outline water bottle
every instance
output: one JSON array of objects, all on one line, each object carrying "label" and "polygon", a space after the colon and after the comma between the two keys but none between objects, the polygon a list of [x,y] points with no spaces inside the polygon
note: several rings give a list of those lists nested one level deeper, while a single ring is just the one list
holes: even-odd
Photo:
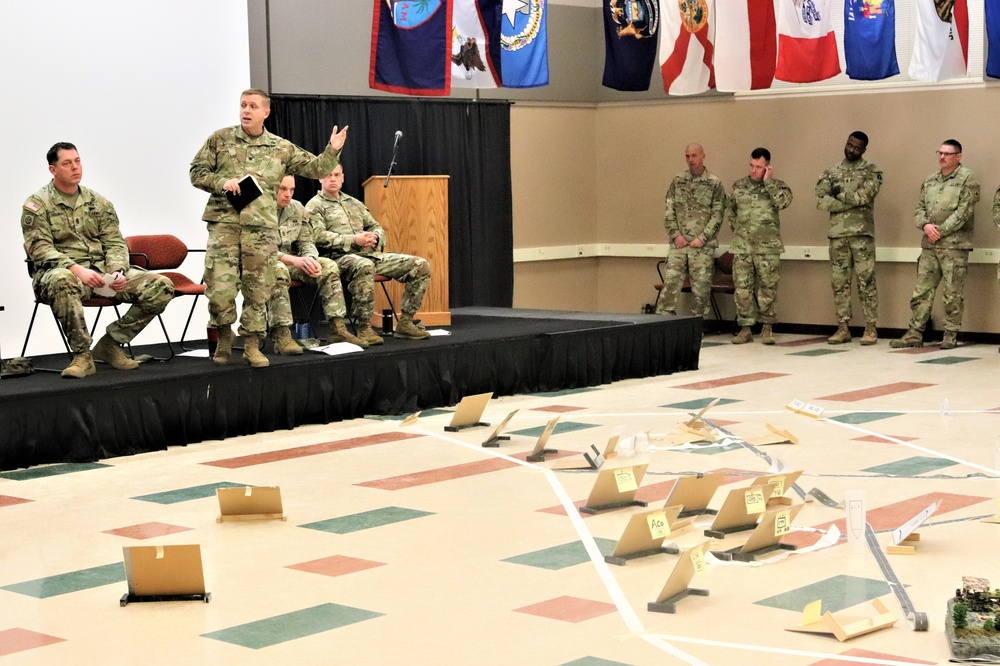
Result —
[{"label": "water bottle", "polygon": [[390,309],[382,309],[382,327],[383,335],[392,335],[393,329],[393,311]]}]

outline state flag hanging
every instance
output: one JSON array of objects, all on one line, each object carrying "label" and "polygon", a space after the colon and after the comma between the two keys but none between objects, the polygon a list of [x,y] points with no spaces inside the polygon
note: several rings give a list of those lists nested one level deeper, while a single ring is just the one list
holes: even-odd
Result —
[{"label": "state flag hanging", "polygon": [[451,86],[452,0],[374,0],[369,81],[371,89],[411,95],[449,95]]},{"label": "state flag hanging", "polygon": [[[654,65],[657,59],[657,37],[659,30],[659,6],[657,0],[608,0],[603,3],[605,46],[605,63],[602,86],[623,91],[643,91],[648,90]],[[665,0],[670,4],[676,0]]]},{"label": "state flag hanging", "polygon": [[716,0],[715,47],[714,63],[716,89],[726,92],[739,92],[770,88],[774,79],[777,55],[777,34],[773,0]]},{"label": "state flag hanging", "polygon": [[821,81],[841,73],[835,35],[832,29],[830,0],[780,0],[778,22],[778,57],[775,78],[786,82],[803,83]]},{"label": "state flag hanging", "polygon": [[662,15],[662,32],[659,48],[659,58],[664,88],[669,95],[690,95],[704,92],[715,87],[713,59],[714,53],[714,3],[710,0],[665,0]]},{"label": "state flag hanging", "polygon": [[986,75],[993,78],[1000,78],[1000,0],[985,0],[985,18],[987,34],[988,48],[988,56],[986,66]]},{"label": "state flag hanging", "polygon": [[493,88],[501,86],[501,38],[502,0],[454,0],[453,15],[451,60],[451,78],[453,87],[474,88]]},{"label": "state flag hanging", "polygon": [[846,0],[844,8],[844,46],[846,65],[846,72],[849,78],[857,80],[881,80],[899,74],[895,45],[895,0]]},{"label": "state flag hanging", "polygon": [[952,78],[961,77],[967,75],[968,29],[968,14],[966,0],[915,0],[917,7],[917,29],[913,52],[908,72],[911,78],[927,82],[937,82]]},{"label": "state flag hanging", "polygon": [[503,0],[501,28],[502,37],[501,72],[503,86],[517,88],[537,87],[548,85],[549,79],[547,49],[547,15],[546,0]]}]

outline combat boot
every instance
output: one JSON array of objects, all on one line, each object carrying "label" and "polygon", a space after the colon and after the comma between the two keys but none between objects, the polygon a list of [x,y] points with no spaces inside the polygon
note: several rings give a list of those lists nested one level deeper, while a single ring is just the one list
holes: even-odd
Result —
[{"label": "combat boot", "polygon": [[940,349],[945,350],[955,349],[957,346],[957,332],[953,331],[946,331],[940,345]]},{"label": "combat boot", "polygon": [[732,344],[744,344],[749,343],[753,341],[753,339],[750,327],[744,326],[739,333],[731,339]]},{"label": "combat boot", "polygon": [[232,347],[235,336],[230,326],[226,325],[217,329],[218,333],[218,339],[215,353],[212,360],[217,365],[225,365],[229,363],[231,359]]},{"label": "combat boot", "polygon": [[269,366],[269,361],[261,352],[259,348],[260,336],[254,333],[249,333],[243,336],[244,344],[244,348],[243,357],[251,367],[260,368]]},{"label": "combat boot", "polygon": [[910,328],[900,339],[890,341],[890,348],[920,348],[923,344],[923,337],[922,332]]},{"label": "combat boot", "polygon": [[430,333],[418,327],[414,322],[411,314],[401,313],[397,326],[394,332],[394,336],[398,338],[411,339],[425,339],[430,337]]},{"label": "combat boot", "polygon": [[850,331],[847,322],[841,322],[836,332],[832,336],[828,338],[828,344],[839,344],[850,343],[852,339]]},{"label": "combat boot", "polygon": [[301,355],[303,351],[302,347],[294,340],[288,326],[281,326],[275,328],[272,332],[272,337],[274,345],[274,351],[280,355]]},{"label": "combat boot", "polygon": [[363,338],[355,336],[348,331],[342,318],[334,318],[330,320],[330,328],[327,340],[327,344],[332,344],[340,342],[347,342],[365,348],[369,347],[369,342]]},{"label": "combat boot", "polygon": [[772,324],[763,324],[761,334],[761,343],[765,345],[775,345],[775,339],[772,330]]},{"label": "combat boot", "polygon": [[92,352],[86,352],[75,354],[70,365],[65,368],[61,373],[62,378],[82,378],[96,374],[96,369],[93,361]]},{"label": "combat boot", "polygon": [[369,323],[366,323],[360,327],[357,333],[357,337],[364,340],[369,346],[380,345],[384,343],[384,339],[377,334],[375,332]]},{"label": "combat boot", "polygon": [[863,346],[875,345],[878,338],[876,323],[866,323],[865,329],[862,337],[859,343]]},{"label": "combat boot", "polygon": [[138,362],[128,356],[117,342],[106,333],[95,346],[92,351],[92,356],[94,359],[104,361],[112,367],[119,370],[131,370],[135,369],[139,366]]}]

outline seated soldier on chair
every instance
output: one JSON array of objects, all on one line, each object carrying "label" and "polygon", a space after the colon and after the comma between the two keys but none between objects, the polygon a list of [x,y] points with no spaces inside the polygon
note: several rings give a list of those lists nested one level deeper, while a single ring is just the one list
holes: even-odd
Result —
[{"label": "seated soldier on chair", "polygon": [[[70,365],[61,372],[64,378],[82,378],[96,373],[94,359],[105,361],[114,368],[127,371],[138,367],[138,363],[124,353],[121,345],[129,343],[153,318],[162,312],[174,295],[173,283],[168,278],[129,265],[129,250],[119,228],[119,221],[113,205],[98,193],[81,186],[82,164],[74,144],[60,142],[48,149],[47,158],[53,180],[23,203],[21,222],[25,251],[34,268],[31,284],[38,300],[49,305],[62,328],[74,357]],[[106,333],[91,351],[92,340],[84,316],[82,302],[92,297],[93,290],[107,286],[114,291],[113,300],[132,304],[123,317],[107,326]]]},{"label": "seated soldier on chair", "polygon": [[384,275],[404,284],[400,317],[393,336],[406,339],[424,339],[430,337],[429,333],[415,323],[413,318],[420,306],[430,281],[430,265],[425,259],[411,255],[383,252],[386,233],[360,201],[342,192],[344,174],[342,166],[338,165],[328,176],[320,181],[322,190],[306,204],[306,211],[312,224],[317,245],[335,260],[353,298],[352,313],[359,328],[358,335],[372,345],[383,344],[383,339],[374,332],[370,323],[374,310],[374,274]]},{"label": "seated soldier on chair", "polygon": [[293,322],[289,294],[290,279],[316,285],[324,312],[330,325],[327,343],[348,342],[366,348],[368,343],[347,331],[344,322],[346,310],[338,266],[332,259],[319,256],[313,237],[312,228],[307,220],[303,205],[292,198],[295,190],[295,177],[287,174],[280,182],[277,195],[278,215],[278,253],[275,268],[275,284],[268,306],[269,325],[277,354],[299,355],[303,350],[291,336],[290,327]]}]

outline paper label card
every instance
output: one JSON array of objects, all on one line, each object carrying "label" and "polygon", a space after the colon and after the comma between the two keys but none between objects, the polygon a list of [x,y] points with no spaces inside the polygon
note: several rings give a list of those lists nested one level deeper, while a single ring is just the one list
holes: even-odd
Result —
[{"label": "paper label card", "polygon": [[807,404],[804,409],[804,413],[810,416],[818,418],[823,414],[824,410],[822,407],[814,406],[816,405]]},{"label": "paper label card", "polygon": [[775,516],[774,527],[774,533],[777,538],[788,533],[791,529],[791,518],[789,508],[781,511]]},{"label": "paper label card", "polygon": [[799,400],[793,400],[785,407],[794,412],[799,412],[803,410],[806,406],[804,402]]},{"label": "paper label card", "polygon": [[819,599],[805,606],[803,612],[802,625],[805,626],[820,621],[822,613],[822,599]]},{"label": "paper label card", "polygon": [[784,494],[785,490],[785,476],[777,476],[769,480],[768,483],[775,484],[775,488],[769,497],[772,498],[780,497]]},{"label": "paper label card", "polygon": [[701,548],[695,548],[690,553],[690,557],[696,574],[703,574],[707,569],[707,565]]},{"label": "paper label card", "polygon": [[638,489],[633,468],[631,467],[617,469],[614,473],[615,479],[619,493],[634,491]]},{"label": "paper label card", "polygon": [[659,512],[647,516],[647,522],[650,532],[651,537],[654,539],[664,538],[670,535],[670,531],[669,524],[666,518],[666,512]]},{"label": "paper label card", "polygon": [[766,503],[762,488],[755,488],[745,492],[745,501],[747,514],[752,515],[764,512],[766,508]]}]

